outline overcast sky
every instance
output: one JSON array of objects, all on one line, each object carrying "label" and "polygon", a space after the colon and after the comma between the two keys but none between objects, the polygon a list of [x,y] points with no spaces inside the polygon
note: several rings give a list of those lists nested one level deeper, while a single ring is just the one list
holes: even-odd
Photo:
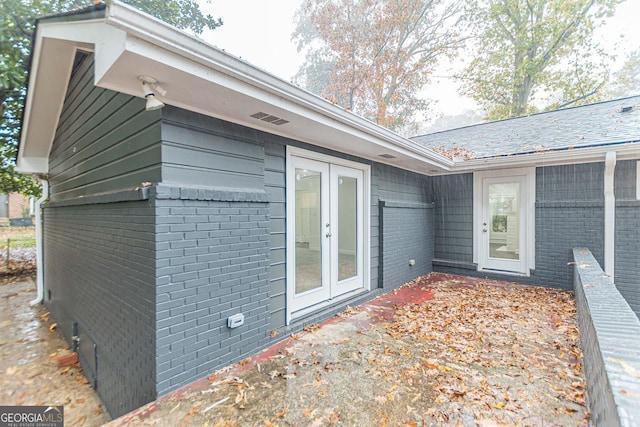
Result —
[{"label": "overcast sky", "polygon": [[[206,41],[267,71],[286,80],[290,80],[297,72],[304,59],[297,51],[291,37],[294,27],[294,14],[301,0],[213,0],[209,3],[204,0],[198,0],[205,11],[223,19],[224,25],[216,30],[204,32],[201,36]],[[640,34],[640,0],[629,0],[618,6],[616,16],[612,18],[606,27],[598,31],[596,36],[608,49],[613,50],[616,42],[618,42],[617,54],[618,60],[613,70],[620,67],[626,54],[639,46]],[[457,94],[455,84],[448,79],[436,77],[426,92],[427,97],[436,101],[434,112],[439,115],[456,114],[467,108],[474,108],[474,102]],[[438,71],[438,74],[447,74],[447,69]]]}]

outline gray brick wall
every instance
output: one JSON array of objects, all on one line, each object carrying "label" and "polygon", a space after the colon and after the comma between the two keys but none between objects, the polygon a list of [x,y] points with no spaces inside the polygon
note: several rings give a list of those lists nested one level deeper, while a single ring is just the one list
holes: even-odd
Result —
[{"label": "gray brick wall", "polygon": [[540,285],[571,289],[573,273],[571,266],[573,247],[588,247],[600,264],[604,259],[604,163],[591,163],[587,164],[567,165],[536,168],[536,258],[535,283]]},{"label": "gray brick wall", "polygon": [[581,164],[541,167],[536,169],[536,202],[559,201],[573,201],[577,200],[586,201],[604,201],[604,163],[588,163]]},{"label": "gray brick wall", "polygon": [[[157,327],[157,388],[160,395],[176,389],[259,350],[270,342],[269,299],[269,280],[270,222],[269,207],[264,192],[239,192],[163,186],[154,187],[152,194],[156,209]],[[239,313],[245,314],[244,326],[233,329],[227,328],[227,317]]]},{"label": "gray brick wall", "polygon": [[625,298],[638,317],[640,317],[640,201],[619,201],[616,207],[615,240],[615,267],[614,271],[616,287]]},{"label": "gray brick wall", "polygon": [[60,207],[45,207],[44,212],[44,253],[45,303],[52,313],[66,339],[71,343],[73,321],[77,322],[82,356],[86,373],[90,378],[94,373],[93,344],[97,344],[97,391],[112,417],[119,416],[156,398],[155,369],[155,236],[154,211],[147,201]]},{"label": "gray brick wall", "polygon": [[640,418],[640,408],[637,397],[640,393],[640,379],[632,373],[640,371],[640,322],[612,282],[605,274],[587,248],[573,249],[574,267],[574,289],[576,297],[577,317],[580,334],[580,342],[584,356],[584,367],[587,383],[587,401],[590,414],[590,424],[597,426],[635,426]]},{"label": "gray brick wall", "polygon": [[[386,202],[380,201],[380,220],[382,227],[381,243],[382,249],[381,266],[381,275],[383,287],[386,291],[396,288],[420,276],[428,274],[432,271],[433,249],[433,204],[417,204],[397,202]],[[415,261],[415,265],[408,264],[410,259]]]},{"label": "gray brick wall", "polygon": [[604,219],[604,208],[601,202],[549,202],[536,204],[536,267],[534,279],[536,284],[565,289],[572,289],[573,270],[571,265],[572,259],[572,247],[589,247],[598,261],[602,263],[604,259],[604,245],[603,241]]},{"label": "gray brick wall", "polygon": [[625,298],[638,317],[640,317],[640,201],[636,200],[636,188],[637,160],[617,161],[615,175],[616,218],[615,235],[615,282],[618,289]]},{"label": "gray brick wall", "polygon": [[615,196],[617,201],[626,200],[636,200],[636,183],[637,163],[639,160],[621,160],[616,162],[614,180]]}]

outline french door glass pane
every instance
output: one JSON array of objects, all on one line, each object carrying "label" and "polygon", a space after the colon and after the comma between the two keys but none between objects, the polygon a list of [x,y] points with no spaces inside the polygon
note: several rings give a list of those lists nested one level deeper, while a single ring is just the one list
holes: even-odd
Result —
[{"label": "french door glass pane", "polygon": [[295,252],[295,269],[296,273],[295,284],[295,293],[299,294],[322,286],[322,254],[321,247],[322,243],[321,234],[322,230],[321,203],[321,173],[302,169],[295,169],[295,235],[296,239]]},{"label": "french door glass pane", "polygon": [[357,178],[338,176],[338,280],[342,280],[356,276],[357,272],[357,236],[358,225],[357,222],[358,217],[357,206]]},{"label": "french door glass pane", "polygon": [[517,181],[508,183],[498,183],[489,185],[490,222],[489,227],[489,253],[491,258],[496,258],[516,260],[520,260],[520,185]]}]

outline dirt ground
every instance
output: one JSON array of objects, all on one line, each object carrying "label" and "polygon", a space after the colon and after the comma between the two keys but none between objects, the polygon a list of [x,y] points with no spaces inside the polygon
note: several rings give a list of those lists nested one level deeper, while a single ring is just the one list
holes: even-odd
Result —
[{"label": "dirt ground", "polygon": [[109,426],[322,426],[333,425],[356,426],[565,426],[588,425],[584,398],[585,382],[582,370],[573,296],[568,292],[438,274],[432,274],[361,306],[347,309],[343,314],[320,325],[309,325],[304,332],[291,337],[253,357],[231,366],[113,421]]},{"label": "dirt ground", "polygon": [[82,373],[81,368],[77,365],[69,367],[58,368],[57,356],[70,353],[69,348],[56,328],[45,307],[41,305],[33,307],[29,303],[36,297],[33,277],[26,276],[18,277],[5,277],[0,279],[0,405],[64,405],[65,426],[100,426],[110,420],[99,399]]}]

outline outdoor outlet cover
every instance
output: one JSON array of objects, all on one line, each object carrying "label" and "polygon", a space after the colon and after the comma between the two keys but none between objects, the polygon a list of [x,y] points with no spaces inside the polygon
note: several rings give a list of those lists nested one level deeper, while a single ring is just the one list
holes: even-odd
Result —
[{"label": "outdoor outlet cover", "polygon": [[415,259],[410,259],[409,261],[409,265],[412,266],[416,265],[415,264]]},{"label": "outdoor outlet cover", "polygon": [[231,316],[227,318],[227,324],[229,328],[236,328],[243,325],[245,319],[243,314],[242,313],[238,313]]}]

